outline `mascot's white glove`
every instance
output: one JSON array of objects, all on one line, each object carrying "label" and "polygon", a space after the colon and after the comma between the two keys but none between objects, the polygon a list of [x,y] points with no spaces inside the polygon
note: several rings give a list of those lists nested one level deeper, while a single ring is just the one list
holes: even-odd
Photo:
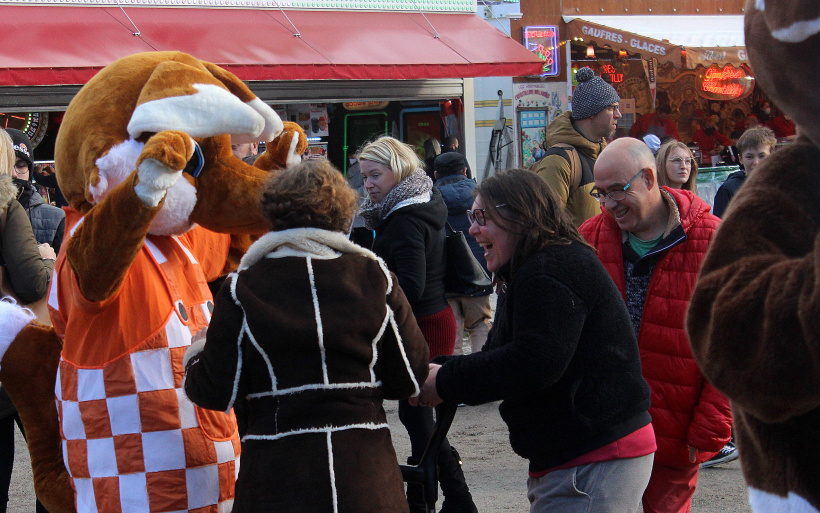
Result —
[{"label": "mascot's white glove", "polygon": [[195,143],[188,135],[182,132],[170,131],[164,131],[156,134],[149,139],[142,151],[137,163],[139,183],[135,185],[135,191],[138,197],[149,207],[156,207],[166,195],[166,191],[174,185],[180,178],[188,160],[193,156]]}]

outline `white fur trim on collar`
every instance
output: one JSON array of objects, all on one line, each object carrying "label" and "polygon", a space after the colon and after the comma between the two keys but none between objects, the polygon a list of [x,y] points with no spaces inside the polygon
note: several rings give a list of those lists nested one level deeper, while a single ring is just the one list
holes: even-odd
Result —
[{"label": "white fur trim on collar", "polygon": [[342,254],[357,254],[374,260],[378,262],[388,281],[388,294],[392,288],[392,281],[388,270],[383,260],[370,251],[351,242],[343,233],[315,228],[295,228],[287,230],[270,232],[258,239],[248,250],[239,263],[239,271],[244,270],[266,257],[298,256],[325,259],[335,258]]},{"label": "white fur trim on collar", "polygon": [[432,200],[432,193],[428,192],[404,200],[395,205],[385,216],[385,218],[390,215],[397,210],[403,207],[415,204],[426,203]]},{"label": "white fur trim on collar", "polygon": [[213,84],[192,84],[198,92],[194,94],[162,98],[146,102],[136,107],[128,124],[127,129],[132,138],[138,138],[142,133],[151,132],[157,133],[166,130],[181,130],[194,138],[207,137],[224,134],[229,134],[242,138],[258,139],[266,127],[266,120],[254,107],[247,104],[224,88]]},{"label": "white fur trim on collar", "polygon": [[6,299],[0,302],[0,363],[2,363],[2,359],[14,339],[25,326],[35,319],[34,314],[29,310],[25,309]]}]

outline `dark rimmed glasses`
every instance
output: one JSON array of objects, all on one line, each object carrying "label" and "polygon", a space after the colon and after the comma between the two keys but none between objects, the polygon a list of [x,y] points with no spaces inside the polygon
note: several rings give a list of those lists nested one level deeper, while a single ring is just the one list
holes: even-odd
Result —
[{"label": "dark rimmed glasses", "polygon": [[622,189],[613,191],[606,193],[601,192],[596,189],[591,190],[589,193],[592,197],[601,203],[604,203],[608,200],[617,201],[621,201],[625,199],[627,194],[626,192],[635,180],[643,173],[644,169],[640,169],[637,174],[632,177]]},{"label": "dark rimmed glasses", "polygon": [[[482,208],[475,209],[466,211],[467,216],[471,224],[476,223],[480,226],[485,226],[486,221],[485,214],[486,209]],[[498,208],[506,206],[506,204],[501,204],[496,206],[493,208]]]}]

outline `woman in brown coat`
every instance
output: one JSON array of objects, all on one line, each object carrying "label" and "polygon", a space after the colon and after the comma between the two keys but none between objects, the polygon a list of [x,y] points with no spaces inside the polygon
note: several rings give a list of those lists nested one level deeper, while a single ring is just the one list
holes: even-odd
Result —
[{"label": "woman in brown coat", "polygon": [[376,255],[350,242],[345,235],[353,216],[357,195],[327,161],[307,161],[270,178],[263,196],[263,209],[273,231],[260,238],[243,257],[238,272],[230,275],[216,297],[213,317],[205,339],[194,343],[186,354],[185,392],[196,405],[216,410],[229,410],[238,398],[248,399],[248,431],[245,438],[233,512],[408,512],[397,460],[382,404],[383,399],[401,399],[416,395],[427,373],[428,349],[396,278]]}]

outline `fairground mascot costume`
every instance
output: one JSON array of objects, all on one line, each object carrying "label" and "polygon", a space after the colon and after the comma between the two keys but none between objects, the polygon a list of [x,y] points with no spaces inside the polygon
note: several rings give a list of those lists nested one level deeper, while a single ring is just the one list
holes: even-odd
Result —
[{"label": "fairground mascot costume", "polygon": [[[16,306],[0,303],[0,380],[19,410],[27,432],[37,494],[50,512],[226,512],[231,510],[240,449],[234,415],[194,407],[182,391],[183,355],[194,333],[207,325],[213,305],[207,282],[232,269],[228,257],[230,248],[242,250],[244,236],[266,232],[257,199],[267,173],[295,161],[305,148],[304,131],[282,120],[235,76],[214,65],[179,52],[154,52],[125,57],[102,70],[83,87],[68,107],[57,138],[55,156],[59,184],[69,203],[64,248],[56,262],[49,300],[53,329],[33,322]],[[230,142],[269,141],[267,150],[252,167],[233,156]]]},{"label": "fairground mascot costume", "polygon": [[730,205],[707,253],[688,313],[687,324],[694,351],[706,377],[731,400],[738,449],[754,512],[818,513],[820,509],[820,102],[817,93],[820,71],[816,54],[820,49],[820,3],[813,0],[747,0],[745,12],[746,46],[757,83],[797,126],[799,138],[772,153],[750,176]]}]

